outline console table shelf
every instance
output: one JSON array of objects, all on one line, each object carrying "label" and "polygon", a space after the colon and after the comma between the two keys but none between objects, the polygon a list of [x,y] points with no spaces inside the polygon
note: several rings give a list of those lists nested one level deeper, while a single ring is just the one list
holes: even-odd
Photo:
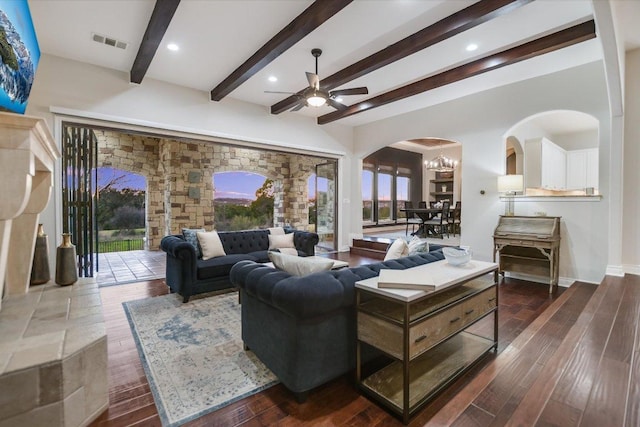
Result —
[{"label": "console table shelf", "polygon": [[[421,403],[429,400],[445,387],[460,372],[470,366],[494,346],[494,341],[462,331],[442,344],[431,349],[413,362],[411,366],[411,378],[409,386],[409,407],[418,408]],[[395,360],[390,364],[365,379],[361,384],[372,393],[385,400],[398,415],[402,415],[404,406],[403,395],[403,362]]]},{"label": "console table shelf", "polygon": [[[357,331],[356,360],[356,381],[361,391],[387,408],[406,423],[422,407],[458,376],[462,374],[491,349],[497,349],[498,329],[498,298],[496,282],[497,264],[473,261],[465,268],[454,267],[443,261],[416,267],[416,274],[433,277],[435,291],[377,288],[377,277],[356,282]],[[389,359],[384,366],[373,372],[363,373],[361,356],[362,348],[365,344],[379,350]],[[493,314],[493,337],[480,336],[475,329],[470,334],[470,328],[480,320]]]}]

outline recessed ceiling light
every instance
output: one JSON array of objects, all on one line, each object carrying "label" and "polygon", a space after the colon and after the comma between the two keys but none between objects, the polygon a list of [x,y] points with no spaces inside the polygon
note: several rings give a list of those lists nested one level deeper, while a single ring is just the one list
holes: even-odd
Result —
[{"label": "recessed ceiling light", "polygon": [[335,100],[338,102],[343,102],[343,98],[341,97],[337,97]]},{"label": "recessed ceiling light", "polygon": [[475,51],[478,47],[478,45],[474,43],[472,43],[466,46],[466,50],[470,52],[473,51]]},{"label": "recessed ceiling light", "polygon": [[277,82],[278,80],[276,76],[269,76],[268,79],[268,81],[273,82]]},{"label": "recessed ceiling light", "polygon": [[177,51],[179,50],[179,46],[177,44],[173,43],[169,43],[167,46],[168,49],[172,51]]}]

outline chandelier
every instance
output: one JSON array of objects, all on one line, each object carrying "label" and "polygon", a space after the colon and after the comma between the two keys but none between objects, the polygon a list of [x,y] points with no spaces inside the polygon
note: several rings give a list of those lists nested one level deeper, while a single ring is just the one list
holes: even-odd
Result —
[{"label": "chandelier", "polygon": [[429,161],[425,161],[425,165],[428,170],[439,172],[449,172],[453,171],[457,165],[458,161],[449,158],[441,154],[440,153],[437,157]]}]

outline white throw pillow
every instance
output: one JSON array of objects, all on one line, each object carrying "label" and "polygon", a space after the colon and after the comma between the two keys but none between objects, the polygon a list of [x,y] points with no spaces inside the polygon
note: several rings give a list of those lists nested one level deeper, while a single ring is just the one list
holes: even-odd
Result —
[{"label": "white throw pillow", "polygon": [[413,255],[418,253],[429,252],[429,245],[427,239],[422,239],[416,236],[412,236],[414,237],[408,242],[409,255]]},{"label": "white throw pillow", "polygon": [[328,259],[324,260],[312,259],[308,259],[304,257],[293,256],[276,252],[269,252],[268,254],[269,258],[276,268],[283,270],[295,276],[304,276],[312,273],[330,270],[334,264],[333,260]]},{"label": "white throw pillow", "polygon": [[285,234],[284,228],[282,227],[272,227],[267,229],[271,235],[281,235]]},{"label": "white throw pillow", "polygon": [[269,244],[269,250],[279,249],[284,248],[295,248],[294,241],[293,239],[295,234],[291,233],[280,235],[274,235],[268,234]]},{"label": "white throw pillow", "polygon": [[205,260],[216,257],[226,255],[223,245],[217,232],[215,230],[210,232],[197,232],[198,241],[202,250],[202,259]]},{"label": "white throw pillow", "polygon": [[405,240],[401,238],[397,238],[389,248],[385,256],[384,261],[395,259],[408,256],[409,252],[408,246]]}]

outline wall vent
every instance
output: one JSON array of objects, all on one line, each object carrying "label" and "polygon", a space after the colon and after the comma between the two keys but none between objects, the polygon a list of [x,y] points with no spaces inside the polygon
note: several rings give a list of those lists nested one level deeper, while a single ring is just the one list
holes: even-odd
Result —
[{"label": "wall vent", "polygon": [[123,50],[127,48],[127,42],[120,41],[114,38],[102,35],[96,33],[92,33],[92,40],[101,44],[105,44],[114,47],[119,48]]}]

